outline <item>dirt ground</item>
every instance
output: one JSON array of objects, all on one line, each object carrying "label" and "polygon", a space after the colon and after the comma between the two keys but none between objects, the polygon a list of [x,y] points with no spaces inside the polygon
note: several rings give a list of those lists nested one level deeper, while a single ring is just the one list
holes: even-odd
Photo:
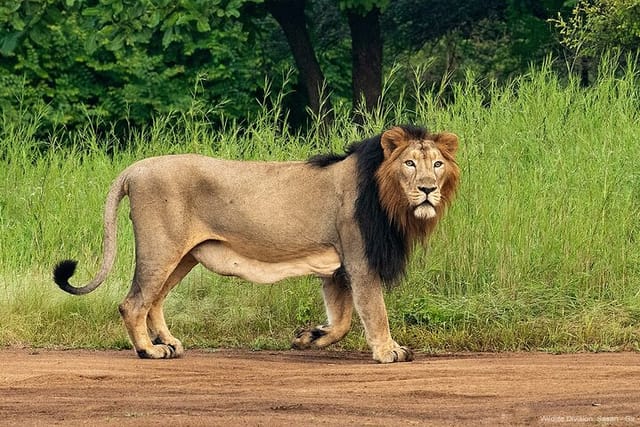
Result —
[{"label": "dirt ground", "polygon": [[640,354],[629,353],[554,355],[533,353],[501,354],[463,354],[447,356],[417,355],[415,362],[387,365],[374,364],[368,353],[329,351],[244,351],[232,350],[206,351],[188,350],[183,359],[154,361],[138,359],[132,351],[59,351],[24,349],[0,349],[0,425],[187,425],[451,425],[640,425]]}]

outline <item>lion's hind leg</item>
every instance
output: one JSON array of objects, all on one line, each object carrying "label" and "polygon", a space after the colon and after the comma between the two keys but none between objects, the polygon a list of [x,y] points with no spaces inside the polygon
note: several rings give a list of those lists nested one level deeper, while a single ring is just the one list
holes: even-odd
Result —
[{"label": "lion's hind leg", "polygon": [[[174,358],[180,356],[183,351],[182,346],[179,341],[172,337],[167,328],[162,311],[162,303],[169,290],[196,264],[177,262],[172,263],[150,262],[142,262],[138,260],[131,289],[126,297],[119,307],[126,329],[137,353],[140,358],[151,359]],[[148,317],[154,334],[155,344],[150,337],[147,323]]]},{"label": "lion's hind leg", "polygon": [[147,325],[150,336],[154,345],[164,345],[174,349],[174,357],[179,357],[183,355],[184,351],[182,343],[171,334],[166,323],[163,309],[164,301],[169,293],[192,269],[198,263],[191,255],[187,254],[181,261],[166,281],[156,299],[153,303],[147,315]]},{"label": "lion's hind leg", "polygon": [[322,348],[339,341],[347,334],[351,326],[353,307],[351,291],[347,279],[341,274],[337,274],[332,277],[323,279],[323,294],[328,322],[326,325],[321,325],[311,328],[302,329],[296,335],[291,346],[297,349],[318,348]]}]

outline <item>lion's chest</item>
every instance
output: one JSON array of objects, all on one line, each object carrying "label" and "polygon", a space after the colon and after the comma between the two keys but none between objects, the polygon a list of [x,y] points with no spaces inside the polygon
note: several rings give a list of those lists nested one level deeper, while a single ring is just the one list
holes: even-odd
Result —
[{"label": "lion's chest", "polygon": [[340,258],[334,248],[327,248],[310,254],[292,258],[285,261],[267,262],[251,258],[240,254],[231,247],[223,242],[210,240],[202,243],[194,248],[191,253],[196,259],[208,269],[222,275],[239,277],[246,280],[258,283],[273,283],[291,277],[310,275],[325,277],[331,276],[341,265]]}]

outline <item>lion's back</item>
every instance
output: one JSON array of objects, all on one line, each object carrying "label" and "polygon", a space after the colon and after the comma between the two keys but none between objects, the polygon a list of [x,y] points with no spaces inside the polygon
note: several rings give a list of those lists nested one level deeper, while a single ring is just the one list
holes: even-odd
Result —
[{"label": "lion's back", "polygon": [[155,157],[142,160],[134,164],[126,170],[130,203],[133,215],[139,217],[153,215],[154,211],[165,212],[172,211],[171,216],[175,222],[187,218],[195,223],[204,224],[218,235],[226,234],[226,239],[238,239],[246,243],[259,240],[269,241],[273,245],[309,240],[325,241],[335,238],[336,223],[341,216],[349,216],[353,201],[345,201],[345,182],[352,182],[339,173],[329,169],[315,168],[303,162],[270,162],[226,160],[191,154]]}]

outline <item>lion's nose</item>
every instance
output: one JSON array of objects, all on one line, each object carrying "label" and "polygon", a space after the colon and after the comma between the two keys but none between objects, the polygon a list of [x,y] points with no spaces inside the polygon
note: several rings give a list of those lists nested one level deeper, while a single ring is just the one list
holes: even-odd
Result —
[{"label": "lion's nose", "polygon": [[421,191],[427,195],[428,195],[432,192],[436,190],[437,187],[433,186],[434,187],[418,187],[420,191]]}]

